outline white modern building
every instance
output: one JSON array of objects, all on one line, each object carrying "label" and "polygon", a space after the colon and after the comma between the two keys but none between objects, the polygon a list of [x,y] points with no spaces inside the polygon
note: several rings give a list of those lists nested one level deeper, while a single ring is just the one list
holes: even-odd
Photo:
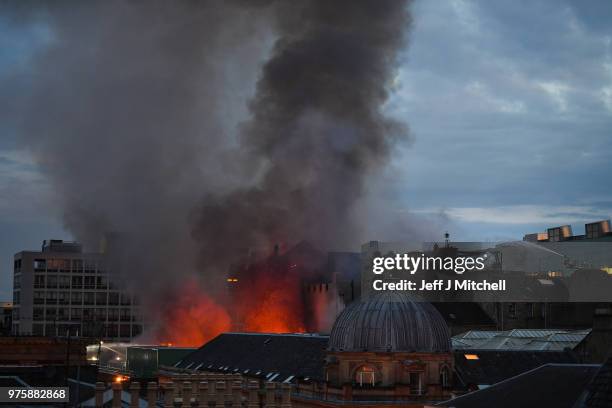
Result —
[{"label": "white modern building", "polygon": [[16,335],[27,335],[66,336],[64,335],[91,337],[117,341],[128,341],[143,332],[143,321],[138,299],[117,286],[118,278],[107,267],[105,255],[100,253],[83,253],[80,243],[57,240],[44,240],[41,251],[22,251],[14,255],[14,276],[12,333]]}]

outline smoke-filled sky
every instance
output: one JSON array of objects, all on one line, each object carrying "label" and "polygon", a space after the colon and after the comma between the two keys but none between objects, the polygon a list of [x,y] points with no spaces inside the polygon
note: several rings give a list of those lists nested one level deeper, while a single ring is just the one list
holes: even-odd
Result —
[{"label": "smoke-filled sky", "polygon": [[[576,1],[502,2],[469,1],[431,2],[420,0],[411,5],[412,25],[407,43],[402,46],[388,101],[379,100],[387,116],[410,126],[410,136],[390,145],[392,161],[384,176],[366,180],[366,189],[379,198],[363,205],[394,216],[361,220],[366,223],[404,218],[419,232],[430,223],[438,233],[447,228],[455,239],[470,240],[520,239],[525,232],[541,230],[549,225],[571,223],[580,234],[583,222],[610,217],[612,210],[609,175],[612,171],[612,45],[612,8],[607,1],[585,3]],[[0,300],[11,297],[12,254],[23,249],[37,249],[44,238],[72,238],[61,203],[67,194],[48,176],[58,157],[74,155],[74,147],[60,130],[67,124],[52,125],[54,118],[74,118],[70,131],[93,121],[97,131],[115,132],[119,124],[104,120],[147,118],[151,134],[170,133],[175,143],[162,142],[167,154],[132,163],[120,147],[101,141],[83,154],[82,162],[97,166],[101,177],[93,186],[118,183],[128,194],[122,204],[155,217],[174,211],[185,212],[181,205],[205,193],[242,184],[244,168],[225,156],[245,131],[235,124],[250,118],[247,103],[257,92],[256,82],[274,50],[275,37],[292,29],[281,24],[275,29],[260,23],[278,20],[263,5],[202,15],[178,8],[171,9],[148,30],[139,30],[136,37],[122,37],[121,19],[150,22],[150,16],[132,16],[129,9],[117,11],[117,30],[110,30],[104,21],[87,20],[97,10],[77,8],[61,15],[61,25],[50,15],[31,16],[28,10],[0,14],[0,260]],[[126,186],[131,178],[105,171],[105,160],[126,160],[120,167],[150,180],[157,177],[148,171],[157,168],[162,176],[179,161],[188,169],[197,169],[208,190],[199,191],[190,174],[173,176],[174,184],[162,188],[157,184]],[[162,129],[164,113],[107,95],[123,80],[135,89],[146,88],[143,99],[167,98],[180,108],[173,112],[170,124],[185,123],[182,129]],[[60,95],[68,100],[85,92],[109,99],[108,111],[89,119],[89,106],[65,113],[59,100],[44,101],[49,94],[55,97],[63,82],[83,84]],[[118,200],[98,201],[91,186],[72,192],[71,202],[78,201],[85,212],[92,206],[116,205]],[[119,50],[114,61],[96,59],[95,48],[76,46],[85,42]],[[308,122],[311,133],[329,127],[326,118],[316,113]],[[175,193],[176,201],[162,198],[143,209],[139,197]],[[181,139],[195,140],[199,131],[215,137],[216,143],[184,144]],[[159,29],[168,31],[164,44],[147,44],[147,38],[157,38]],[[64,58],[59,66],[44,67],[50,52]],[[190,61],[179,78],[166,74],[177,71],[176,63]],[[360,197],[360,179],[343,187]],[[230,17],[240,29],[239,34],[219,22]],[[142,140],[125,132],[130,150]],[[197,53],[192,50],[200,35],[207,39]],[[78,178],[78,168],[66,168],[67,177]],[[335,146],[340,151],[355,140],[348,138]],[[162,224],[171,234],[175,217]],[[376,160],[366,153],[367,166],[377,166]],[[149,72],[140,71],[143,60],[152,65]],[[372,124],[395,122],[374,116]],[[386,239],[380,231],[371,227],[375,239]],[[131,41],[139,47],[133,52],[125,53]],[[81,69],[84,63],[97,64],[96,69]],[[52,160],[46,160],[45,148],[53,150]],[[21,118],[16,112],[31,112],[33,117]],[[335,116],[344,117],[342,111],[330,106]],[[176,18],[186,22],[178,29],[173,22]],[[139,132],[148,130],[141,123],[133,128]],[[194,215],[193,222],[202,222],[202,213]],[[126,224],[144,219],[122,219]],[[198,165],[217,161],[220,166]],[[159,203],[178,203],[160,208]],[[251,151],[243,159],[252,160]]]}]

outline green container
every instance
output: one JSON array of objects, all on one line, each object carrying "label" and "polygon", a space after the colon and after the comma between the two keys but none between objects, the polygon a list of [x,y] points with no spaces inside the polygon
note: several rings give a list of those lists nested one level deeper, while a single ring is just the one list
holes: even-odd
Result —
[{"label": "green container", "polygon": [[198,348],[178,347],[142,346],[132,346],[127,348],[127,368],[131,373],[132,377],[138,379],[144,379],[153,378],[157,376],[159,366],[172,366]]}]

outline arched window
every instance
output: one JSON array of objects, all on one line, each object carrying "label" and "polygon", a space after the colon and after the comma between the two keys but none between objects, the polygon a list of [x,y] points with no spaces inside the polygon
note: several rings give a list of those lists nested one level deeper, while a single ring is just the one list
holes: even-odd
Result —
[{"label": "arched window", "polygon": [[376,370],[373,366],[369,365],[363,365],[356,370],[355,375],[355,382],[361,386],[365,385],[369,385],[374,386],[377,380],[376,375]]},{"label": "arched window", "polygon": [[444,365],[440,367],[440,384],[444,387],[449,387],[450,385],[450,371],[448,366]]}]

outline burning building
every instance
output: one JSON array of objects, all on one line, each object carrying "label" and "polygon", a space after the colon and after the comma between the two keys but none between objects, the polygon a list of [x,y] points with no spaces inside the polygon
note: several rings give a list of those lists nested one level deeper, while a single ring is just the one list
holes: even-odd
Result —
[{"label": "burning building", "polygon": [[167,368],[166,375],[171,376],[173,372],[194,373],[218,373],[239,374],[262,381],[293,383],[292,403],[297,406],[327,406],[359,404],[374,400],[379,405],[402,403],[402,406],[420,406],[449,398],[452,390],[454,362],[448,328],[439,312],[431,304],[416,301],[404,295],[382,292],[365,301],[352,302],[337,318],[329,336],[302,334],[229,333],[223,334],[186,357],[173,368]]}]

